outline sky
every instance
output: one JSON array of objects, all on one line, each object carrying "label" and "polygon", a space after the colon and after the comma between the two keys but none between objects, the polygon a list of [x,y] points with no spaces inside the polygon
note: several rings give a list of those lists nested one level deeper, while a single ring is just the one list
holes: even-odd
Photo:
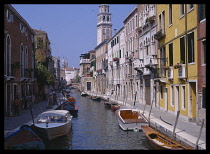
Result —
[{"label": "sky", "polygon": [[[51,43],[52,55],[56,57],[60,56],[60,62],[64,57],[68,62],[68,67],[74,67],[79,68],[80,59],[80,55],[88,52],[94,49],[97,45],[97,16],[99,12],[99,4],[11,4],[16,10],[27,22],[31,28],[47,32],[49,39]],[[120,30],[122,28],[124,19],[127,17],[130,12],[134,9],[137,4],[109,4],[109,11],[112,15],[112,35],[114,35],[114,29]]]}]

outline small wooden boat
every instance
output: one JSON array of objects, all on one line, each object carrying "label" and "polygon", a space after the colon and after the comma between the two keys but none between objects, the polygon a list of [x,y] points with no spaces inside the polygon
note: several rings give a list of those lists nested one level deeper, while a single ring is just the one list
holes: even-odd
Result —
[{"label": "small wooden boat", "polygon": [[10,149],[15,150],[43,150],[45,149],[45,145],[40,137],[29,127],[23,126],[24,127],[20,127],[20,129],[7,136],[4,140],[4,149],[7,150],[7,149],[10,150]]},{"label": "small wooden boat", "polygon": [[37,133],[42,139],[47,140],[51,140],[57,137],[62,136],[68,133],[70,130],[72,126],[72,115],[70,115],[69,111],[65,110],[51,110],[42,113],[38,115],[37,120],[34,125],[35,129]]},{"label": "small wooden boat", "polygon": [[118,104],[111,104],[111,110],[114,111],[115,111],[120,108],[120,105]]},{"label": "small wooden boat", "polygon": [[105,107],[111,108],[111,105],[117,105],[119,104],[111,101],[107,101],[105,102],[104,103]]},{"label": "small wooden boat", "polygon": [[147,119],[143,116],[141,116],[139,112],[138,113],[137,109],[123,109],[119,108],[116,112],[118,120],[119,126],[124,130],[132,130],[136,131],[141,130],[141,125],[148,125],[148,123]]},{"label": "small wooden boat", "polygon": [[155,149],[160,150],[192,150],[192,149],[181,144],[162,134],[148,126],[144,125],[141,126],[142,130],[146,136],[150,143]]},{"label": "small wooden boat", "polygon": [[81,96],[87,96],[88,94],[84,92],[81,92]]},{"label": "small wooden boat", "polygon": [[68,110],[69,111],[71,115],[76,116],[78,113],[78,109],[79,111],[78,107],[75,102],[63,102],[65,103],[61,104],[60,109],[63,110]]},{"label": "small wooden boat", "polygon": [[100,97],[96,96],[92,96],[92,100],[96,101],[100,101],[102,99]]},{"label": "small wooden boat", "polygon": [[67,99],[68,102],[76,102],[76,100],[73,96],[69,96]]}]

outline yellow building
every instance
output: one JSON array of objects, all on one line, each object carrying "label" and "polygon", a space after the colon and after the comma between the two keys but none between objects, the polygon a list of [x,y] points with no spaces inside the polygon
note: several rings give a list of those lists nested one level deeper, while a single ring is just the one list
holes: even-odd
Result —
[{"label": "yellow building", "polygon": [[196,87],[197,83],[197,4],[157,4],[157,32],[155,35],[155,39],[157,39],[159,43],[158,47],[159,59],[159,76],[161,77],[159,89],[159,104],[160,108],[169,112],[176,114],[179,109],[181,117],[190,121],[196,121],[196,95],[197,91]]}]

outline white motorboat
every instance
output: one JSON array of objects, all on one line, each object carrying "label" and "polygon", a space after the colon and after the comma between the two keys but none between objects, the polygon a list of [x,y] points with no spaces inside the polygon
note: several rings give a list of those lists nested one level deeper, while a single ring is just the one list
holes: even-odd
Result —
[{"label": "white motorboat", "polygon": [[81,96],[87,96],[88,94],[84,92],[81,92]]},{"label": "white motorboat", "polygon": [[124,130],[132,130],[137,131],[141,130],[141,125],[148,125],[148,122],[146,118],[139,113],[140,112],[136,110],[138,109],[133,109],[119,108],[116,112],[118,120],[119,126]]},{"label": "white motorboat", "polygon": [[37,120],[34,125],[35,127],[36,133],[44,140],[51,140],[57,137],[62,136],[66,134],[71,130],[72,124],[72,118],[73,116],[66,110],[51,110],[42,113],[38,115]]}]

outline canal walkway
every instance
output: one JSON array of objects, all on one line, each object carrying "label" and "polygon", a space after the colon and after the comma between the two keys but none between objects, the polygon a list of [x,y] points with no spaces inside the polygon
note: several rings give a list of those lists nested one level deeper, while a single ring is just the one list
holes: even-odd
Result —
[{"label": "canal walkway", "polygon": [[[176,128],[175,135],[175,139],[181,142],[182,143],[187,144],[193,147],[195,146],[197,139],[198,138],[201,126],[199,126],[192,122],[187,122],[189,121],[185,120],[179,116],[178,122]],[[161,110],[155,107],[152,107],[152,109],[150,117],[151,126],[164,133],[167,135],[172,135],[173,130],[176,118],[176,115],[172,114],[172,113]],[[205,150],[206,148],[206,129],[207,128],[203,127],[199,142],[198,143],[198,149],[200,149]],[[140,103],[135,103],[135,109],[136,107],[139,111],[140,109],[140,113],[143,113],[144,107],[145,105]],[[145,117],[148,118],[149,116],[150,106],[146,105],[146,106],[144,113]],[[127,100],[125,106],[127,106],[129,108],[133,108],[133,106],[134,102],[130,100]],[[121,100],[116,101],[120,104],[122,104],[126,102],[122,100]],[[110,99],[110,101],[115,101],[111,99]]]}]

